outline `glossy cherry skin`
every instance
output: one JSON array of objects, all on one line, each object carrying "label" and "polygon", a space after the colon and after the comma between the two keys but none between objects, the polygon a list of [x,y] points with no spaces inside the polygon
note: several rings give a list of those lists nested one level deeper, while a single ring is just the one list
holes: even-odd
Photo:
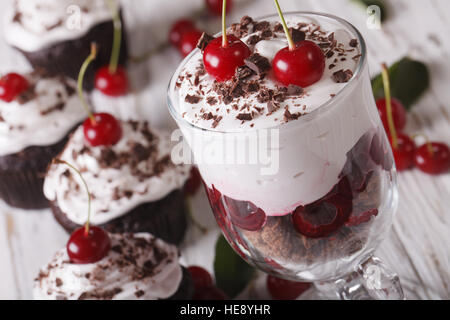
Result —
[{"label": "glossy cherry skin", "polygon": [[118,67],[115,73],[111,73],[109,66],[104,66],[97,71],[95,78],[95,87],[104,94],[110,96],[115,97],[123,95],[127,93],[129,84],[128,79],[127,73],[123,67],[119,66]]},{"label": "glossy cherry skin", "polygon": [[[213,14],[218,16],[222,16],[223,2],[223,0],[205,0],[208,10]],[[227,0],[227,4],[226,13],[228,14],[231,10],[233,6],[233,1],[231,0]]]},{"label": "glossy cherry skin", "polygon": [[205,287],[208,287],[213,285],[213,280],[209,272],[203,268],[198,266],[189,266],[188,270],[194,283],[194,286],[196,291],[201,289]]},{"label": "glossy cherry skin", "polygon": [[404,171],[409,169],[414,166],[414,156],[416,147],[413,141],[409,136],[402,134],[398,134],[398,145],[396,149],[392,145],[392,139],[390,139],[394,157],[396,165],[397,171]]},{"label": "glossy cherry skin", "polygon": [[169,40],[170,42],[173,46],[178,48],[181,42],[182,37],[185,32],[195,29],[195,23],[190,20],[186,19],[182,19],[177,21],[176,21],[172,27],[169,34]]},{"label": "glossy cherry skin", "polygon": [[196,47],[199,40],[202,35],[202,32],[198,30],[194,29],[187,31],[182,35],[182,37],[179,46],[179,50],[183,57],[185,57],[191,53]]},{"label": "glossy cherry skin", "polygon": [[310,283],[299,282],[295,282],[275,277],[271,275],[268,275],[266,282],[268,290],[274,300],[293,300],[300,296],[300,295],[311,287]]},{"label": "glossy cherry skin", "polygon": [[111,245],[111,241],[108,233],[99,227],[90,226],[88,235],[85,234],[85,227],[82,227],[73,232],[66,246],[67,252],[72,263],[79,264],[86,264],[98,262],[104,258],[109,252]]},{"label": "glossy cherry skin", "polygon": [[193,295],[193,300],[228,300],[228,298],[226,294],[220,289],[214,286],[209,286],[207,287],[203,287],[196,290],[194,296]]},{"label": "glossy cherry skin", "polygon": [[121,139],[122,135],[122,131],[121,126],[119,122],[116,118],[111,115],[107,113],[94,113],[95,123],[88,117],[83,124],[83,129],[85,138],[89,142],[91,146],[109,146],[114,145]]},{"label": "glossy cherry skin", "polygon": [[218,81],[221,82],[231,79],[235,74],[237,68],[245,64],[244,60],[251,55],[251,52],[247,45],[235,36],[231,35],[227,36],[228,45],[225,47],[222,46],[222,37],[218,37],[210,42],[205,49],[203,57],[204,65],[207,72]]},{"label": "glossy cherry skin", "polygon": [[422,171],[426,173],[434,175],[441,174],[447,172],[450,168],[450,149],[446,144],[434,142],[431,142],[431,147],[433,152],[430,152],[428,144],[426,144],[420,147],[415,151],[414,158],[415,165]]},{"label": "glossy cherry skin", "polygon": [[291,50],[287,47],[280,50],[275,56],[273,62],[273,67],[275,78],[285,86],[291,85],[295,85],[305,88],[315,83],[321,79],[324,73],[325,65],[325,57],[321,49],[314,42],[307,40],[295,43],[295,49]]},{"label": "glossy cherry skin", "polygon": [[10,102],[14,100],[18,95],[26,90],[29,86],[28,81],[22,76],[16,73],[10,73],[3,76],[0,80],[0,99],[6,102]]},{"label": "glossy cherry skin", "polygon": [[[394,121],[394,125],[397,131],[401,131],[405,128],[407,120],[407,116],[405,108],[402,103],[398,100],[394,98],[391,99],[392,109],[392,113]],[[386,107],[386,102],[385,98],[381,98],[376,101],[377,107],[383,124],[386,132],[389,132],[389,127],[387,114]]]}]

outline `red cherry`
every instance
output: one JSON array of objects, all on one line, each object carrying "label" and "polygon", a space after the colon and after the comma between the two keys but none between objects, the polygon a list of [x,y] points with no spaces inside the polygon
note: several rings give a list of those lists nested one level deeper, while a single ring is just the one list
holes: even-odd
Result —
[{"label": "red cherry", "polygon": [[245,64],[244,60],[251,55],[251,52],[247,45],[233,35],[228,35],[227,40],[228,45],[225,47],[222,46],[222,37],[218,37],[210,42],[205,49],[203,59],[205,68],[208,73],[218,81],[222,82],[231,79],[234,75],[237,68]]},{"label": "red cherry", "polygon": [[[206,0],[206,4],[208,9],[211,13],[216,15],[218,16],[222,16],[223,2],[223,0]],[[233,5],[233,1],[231,0],[227,0],[227,4],[226,13],[229,13],[231,10]]]},{"label": "red cherry", "polygon": [[196,47],[199,40],[202,35],[202,32],[196,29],[191,29],[193,30],[186,31],[182,36],[179,46],[180,53],[181,53],[183,57],[185,57],[191,53]]},{"label": "red cherry", "polygon": [[188,270],[193,280],[195,289],[196,291],[202,289],[200,288],[208,287],[213,285],[213,280],[209,272],[203,268],[198,266],[192,266],[188,268]]},{"label": "red cherry", "polygon": [[126,94],[128,90],[128,79],[127,74],[124,68],[119,65],[115,73],[111,73],[109,66],[104,66],[97,71],[95,78],[95,87],[99,90],[106,95],[114,97],[120,96]]},{"label": "red cherry", "polygon": [[192,167],[189,178],[186,182],[184,186],[184,190],[185,194],[189,195],[193,195],[197,192],[201,185],[202,181],[201,175],[196,167]]},{"label": "red cherry", "polygon": [[195,23],[190,20],[186,19],[182,19],[177,21],[176,21],[172,27],[169,34],[169,40],[172,45],[178,48],[181,42],[182,37],[185,32],[195,29]]},{"label": "red cherry", "polygon": [[[409,136],[403,134],[399,134],[397,138],[398,142],[397,148],[392,147],[395,161],[396,165],[398,171],[403,171],[411,168],[414,166],[414,162],[415,144]],[[392,145],[392,137],[390,140]]]},{"label": "red cherry", "polygon": [[95,123],[90,119],[92,118],[87,118],[83,124],[84,136],[91,146],[108,146],[116,144],[120,140],[122,136],[122,130],[119,122],[111,115],[107,113],[97,113],[93,115],[95,119]]},{"label": "red cherry", "polygon": [[85,234],[85,227],[82,227],[73,232],[66,246],[67,252],[72,262],[76,264],[85,264],[94,263],[103,259],[108,253],[111,246],[111,242],[108,233],[99,227],[90,226],[88,235]]},{"label": "red cherry", "polygon": [[3,76],[0,80],[0,99],[6,102],[10,102],[15,99],[18,95],[27,89],[29,85],[27,80],[22,76],[16,73],[10,73]]},{"label": "red cherry", "polygon": [[295,282],[278,278],[271,275],[268,275],[266,283],[268,289],[273,299],[278,300],[293,300],[300,296],[300,295],[311,287],[311,283],[299,282]]},{"label": "red cherry", "polygon": [[196,291],[193,297],[193,300],[228,300],[227,296],[223,291],[218,288],[214,286],[209,286],[207,287],[203,287],[197,290]]},{"label": "red cherry", "polygon": [[[392,113],[395,127],[398,131],[402,131],[406,125],[407,119],[405,107],[403,105],[399,100],[393,98],[391,99],[392,105]],[[385,98],[379,98],[376,102],[379,113],[383,124],[386,131],[389,132],[389,127],[387,114],[386,109],[386,102]]]},{"label": "red cherry", "polygon": [[342,227],[347,221],[352,213],[353,208],[352,199],[352,192],[351,185],[348,178],[343,178],[333,190],[326,196],[324,198],[305,206],[300,206],[293,212],[292,219],[295,229],[301,234],[310,238],[321,238],[329,236],[329,235]]},{"label": "red cherry", "polygon": [[420,147],[415,151],[414,158],[415,165],[422,171],[426,173],[434,175],[443,173],[447,172],[450,168],[450,150],[448,146],[442,143],[431,142],[430,145],[432,149],[432,153],[428,144],[426,144]]},{"label": "red cherry", "polygon": [[291,50],[287,47],[280,50],[275,56],[273,63],[273,68],[276,79],[284,85],[287,86],[291,84],[303,87],[307,87],[319,81],[323,75],[325,67],[325,57],[321,49],[312,41],[305,40],[295,44],[295,49]]}]

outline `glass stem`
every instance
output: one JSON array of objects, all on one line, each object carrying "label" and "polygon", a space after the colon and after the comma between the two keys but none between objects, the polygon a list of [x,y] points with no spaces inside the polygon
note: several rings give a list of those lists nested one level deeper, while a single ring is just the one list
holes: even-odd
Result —
[{"label": "glass stem", "polygon": [[333,298],[329,295],[342,300],[403,300],[405,299],[402,287],[398,276],[386,267],[386,266],[378,257],[370,256],[367,260],[358,266],[355,271],[340,279],[327,282],[320,282],[315,284],[320,293],[323,298]]}]

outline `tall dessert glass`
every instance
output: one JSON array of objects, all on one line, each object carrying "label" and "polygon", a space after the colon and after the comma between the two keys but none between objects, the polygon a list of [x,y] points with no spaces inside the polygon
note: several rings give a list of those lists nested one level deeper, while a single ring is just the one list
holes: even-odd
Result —
[{"label": "tall dessert glass", "polygon": [[[341,299],[373,298],[380,299],[403,299],[403,292],[398,277],[387,269],[381,261],[372,254],[390,229],[397,206],[397,184],[395,167],[391,150],[377,111],[372,92],[366,56],[366,45],[359,31],[346,21],[334,16],[307,12],[286,13],[286,19],[299,19],[332,25],[341,30],[346,30],[360,45],[359,61],[350,81],[315,110],[300,116],[285,112],[288,121],[273,126],[238,128],[223,130],[201,127],[186,119],[180,109],[181,99],[179,93],[180,73],[191,59],[198,59],[199,51],[195,51],[183,61],[170,83],[168,95],[168,107],[192,153],[203,179],[210,203],[217,221],[229,243],[247,262],[268,273],[291,280],[314,282],[319,291],[335,291]],[[279,17],[275,15],[260,19],[275,22]],[[216,122],[225,120],[214,118]]]}]

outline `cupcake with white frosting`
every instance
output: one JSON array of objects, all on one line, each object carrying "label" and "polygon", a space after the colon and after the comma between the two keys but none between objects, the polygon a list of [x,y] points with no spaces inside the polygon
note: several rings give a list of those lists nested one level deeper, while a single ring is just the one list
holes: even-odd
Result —
[{"label": "cupcake with white frosting", "polygon": [[[148,232],[170,243],[179,244],[183,238],[186,227],[186,209],[182,189],[189,175],[190,166],[173,164],[171,157],[172,144],[167,133],[150,128],[147,122],[124,121],[120,122],[122,133],[120,140],[114,145],[93,146],[87,141],[82,125],[75,131],[59,158],[79,168],[91,190],[92,198],[92,207],[91,223],[113,233],[132,232]],[[85,223],[85,206],[89,197],[80,186],[82,181],[63,166],[52,165],[48,170],[44,185],[45,196],[50,200],[52,209],[56,219],[69,233]]]},{"label": "cupcake with white frosting", "polygon": [[[113,45],[114,25],[112,12],[106,0],[15,0],[7,13],[4,24],[4,35],[8,43],[22,52],[33,66],[43,68],[53,74],[63,74],[76,80],[82,61],[89,53],[91,42],[97,43],[99,51],[97,60],[89,70],[85,83],[85,88],[92,89],[94,85],[94,71],[109,63]],[[124,64],[127,57],[127,46],[124,32],[122,30],[122,42],[120,52],[120,63]]]},{"label": "cupcake with white frosting", "polygon": [[53,157],[57,155],[63,148],[67,140],[68,133],[76,127],[84,118],[85,114],[76,93],[76,86],[73,81],[60,76],[55,77],[35,72],[23,76],[13,73],[8,74],[0,79],[0,198],[12,206],[27,209],[39,209],[48,207],[48,202],[42,193],[43,179],[47,168]]},{"label": "cupcake with white frosting", "polygon": [[58,251],[49,264],[43,267],[34,283],[34,298],[38,300],[145,300],[171,299],[182,300],[191,298],[193,293],[193,284],[188,272],[179,265],[177,248],[147,233],[132,234],[126,233],[124,234],[110,234],[110,249],[102,259],[93,263],[79,264],[72,261],[66,248]]}]

